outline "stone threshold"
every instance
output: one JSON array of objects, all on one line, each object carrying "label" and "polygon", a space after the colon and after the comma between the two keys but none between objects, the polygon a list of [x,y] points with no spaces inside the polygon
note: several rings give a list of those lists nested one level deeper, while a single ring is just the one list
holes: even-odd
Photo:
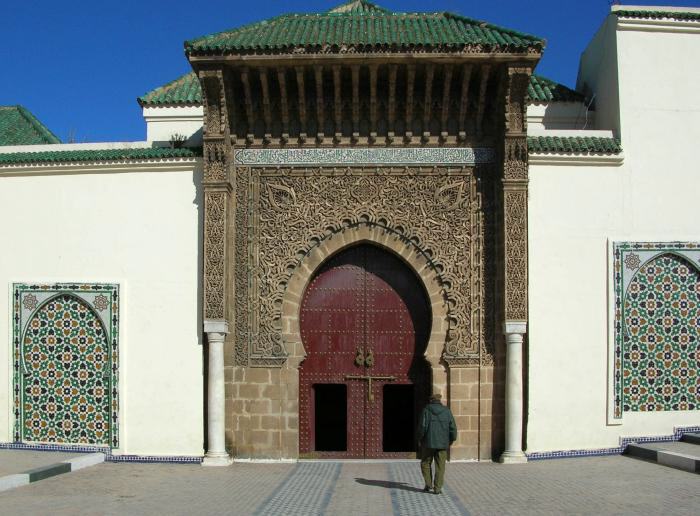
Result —
[{"label": "stone threshold", "polygon": [[105,454],[98,452],[88,454],[70,459],[57,463],[32,469],[18,474],[11,474],[0,477],[0,491],[4,491],[32,483],[61,474],[69,473],[105,462]]}]

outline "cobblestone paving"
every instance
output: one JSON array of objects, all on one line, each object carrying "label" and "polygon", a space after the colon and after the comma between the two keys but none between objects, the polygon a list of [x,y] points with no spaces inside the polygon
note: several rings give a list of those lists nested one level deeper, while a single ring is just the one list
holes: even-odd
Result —
[{"label": "cobblestone paving", "polygon": [[195,465],[107,463],[0,493],[0,511],[3,515],[146,514],[232,514],[236,515],[277,514],[377,515],[400,514],[480,515],[619,514],[642,515],[698,514],[700,503],[700,476],[627,457],[603,457],[538,461],[523,465],[509,465],[464,463],[448,464],[444,494],[440,496],[420,492],[423,486],[418,463],[341,463],[259,464],[237,463],[229,468],[205,468]]}]

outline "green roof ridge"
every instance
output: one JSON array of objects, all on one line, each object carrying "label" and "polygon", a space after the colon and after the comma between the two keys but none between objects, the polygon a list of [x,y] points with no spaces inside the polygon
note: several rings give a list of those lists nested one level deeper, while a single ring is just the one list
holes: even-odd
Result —
[{"label": "green roof ridge", "polygon": [[[269,19],[185,41],[186,54],[217,52],[275,51],[283,52],[297,47],[341,47],[346,44],[368,47],[375,46],[401,48],[418,46],[455,48],[478,44],[490,48],[544,48],[546,42],[539,37],[449,12],[393,13],[368,2],[358,0],[325,12],[306,14],[283,14]],[[425,23],[414,23],[417,18]],[[338,11],[344,7],[351,9]]]},{"label": "green roof ridge", "polygon": [[146,148],[114,149],[91,149],[57,150],[30,152],[0,153],[0,166],[24,164],[58,163],[79,162],[110,161],[149,160],[184,158],[194,158],[202,155],[202,148],[196,148],[146,147]]},{"label": "green roof ridge", "polygon": [[643,10],[617,10],[612,13],[619,17],[649,19],[660,19],[664,18],[685,21],[700,21],[700,12],[691,12],[683,11],[681,7],[678,11],[665,11]]},{"label": "green roof ridge", "polygon": [[351,12],[355,14],[362,14],[370,12],[376,12],[391,13],[391,11],[366,0],[351,0],[326,11],[328,13],[342,13]]},{"label": "green roof ridge", "polygon": [[30,123],[34,130],[50,144],[60,144],[61,140],[41,122],[28,110],[21,105],[16,105],[16,107],[22,116]]},{"label": "green roof ridge", "polygon": [[553,102],[585,102],[585,96],[580,93],[552,80],[537,74],[532,74],[530,78],[530,83],[528,86],[528,97],[533,104]]},{"label": "green roof ridge", "polygon": [[527,136],[529,152],[534,153],[584,154],[609,154],[616,155],[622,152],[620,141],[614,138],[604,137],[570,136]]},{"label": "green roof ridge", "polygon": [[61,143],[60,139],[42,123],[28,110],[19,104],[12,106],[0,106],[0,145],[21,145],[54,144]]},{"label": "green roof ridge", "polygon": [[180,77],[164,85],[154,89],[137,98],[138,103],[142,106],[147,105],[196,105],[202,103],[202,95],[201,86],[195,72],[188,72]]}]

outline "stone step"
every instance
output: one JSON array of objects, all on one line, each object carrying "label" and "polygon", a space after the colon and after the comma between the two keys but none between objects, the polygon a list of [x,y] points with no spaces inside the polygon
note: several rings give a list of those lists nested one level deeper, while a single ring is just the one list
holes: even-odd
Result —
[{"label": "stone step", "polygon": [[696,445],[700,445],[700,433],[687,433],[682,435],[681,440],[685,442],[691,443]]},{"label": "stone step", "polygon": [[640,443],[633,443],[628,446],[626,452],[628,455],[655,462],[659,464],[679,469],[690,472],[700,473],[700,445],[677,441],[670,442]]}]

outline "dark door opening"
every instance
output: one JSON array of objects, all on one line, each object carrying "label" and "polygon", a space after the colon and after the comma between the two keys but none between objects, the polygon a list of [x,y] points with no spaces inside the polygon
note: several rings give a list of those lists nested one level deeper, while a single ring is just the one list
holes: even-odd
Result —
[{"label": "dark door opening", "polygon": [[415,439],[415,394],[414,385],[392,385],[388,384],[384,386],[383,423],[383,452],[411,452],[416,450]]},{"label": "dark door opening", "polygon": [[343,384],[313,384],[315,402],[314,406],[315,426],[315,451],[347,451],[347,386]]}]

